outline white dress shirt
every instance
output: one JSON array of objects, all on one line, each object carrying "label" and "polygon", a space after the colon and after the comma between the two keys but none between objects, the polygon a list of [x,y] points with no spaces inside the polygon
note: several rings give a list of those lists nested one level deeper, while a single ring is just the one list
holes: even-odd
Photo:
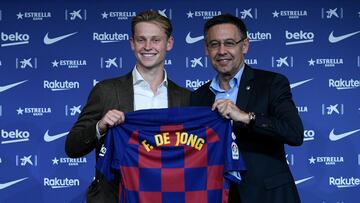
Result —
[{"label": "white dress shirt", "polygon": [[168,103],[167,86],[168,86],[167,75],[166,71],[164,69],[164,79],[161,83],[157,89],[155,95],[152,91],[150,86],[148,82],[144,80],[140,73],[138,72],[136,67],[135,67],[132,72],[133,79],[134,99],[134,110],[149,109],[167,108],[168,107]]}]

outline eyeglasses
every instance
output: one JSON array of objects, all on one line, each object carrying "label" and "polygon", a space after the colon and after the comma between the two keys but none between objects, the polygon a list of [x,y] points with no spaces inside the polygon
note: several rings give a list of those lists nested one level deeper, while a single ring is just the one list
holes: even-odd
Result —
[{"label": "eyeglasses", "polygon": [[209,42],[207,45],[210,49],[216,49],[220,47],[222,43],[226,48],[233,48],[238,44],[246,39],[247,38],[243,38],[236,42],[236,41],[231,39],[223,41],[223,42],[218,41],[214,40]]}]

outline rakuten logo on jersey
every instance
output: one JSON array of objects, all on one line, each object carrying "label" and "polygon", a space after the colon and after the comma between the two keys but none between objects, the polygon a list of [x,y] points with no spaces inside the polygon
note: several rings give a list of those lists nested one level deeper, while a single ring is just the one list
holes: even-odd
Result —
[{"label": "rakuten logo on jersey", "polygon": [[50,187],[54,189],[66,188],[75,186],[79,186],[80,184],[80,180],[78,179],[70,179],[68,178],[60,179],[56,177],[54,178],[44,178],[43,181],[44,186],[46,186]]},{"label": "rakuten logo on jersey", "polygon": [[206,83],[210,81],[210,80],[203,81],[198,79],[194,80],[186,80],[186,88],[192,88],[194,90],[198,89],[201,86]]},{"label": "rakuten logo on jersey", "polygon": [[293,33],[286,30],[285,32],[285,36],[288,41],[287,40],[286,45],[291,45],[307,43],[313,42],[315,36],[313,32],[305,32],[302,30],[301,30],[298,32],[293,32]]},{"label": "rakuten logo on jersey", "polygon": [[360,80],[353,79],[345,80],[341,78],[337,80],[333,79],[329,79],[329,86],[330,88],[333,87],[339,90],[350,89],[354,89],[359,87],[360,85]]},{"label": "rakuten logo on jersey", "polygon": [[13,34],[9,34],[2,32],[1,33],[1,47],[14,46],[16,45],[27,44],[29,43],[30,38],[29,34],[23,34],[16,32]]},{"label": "rakuten logo on jersey", "polygon": [[329,177],[329,185],[331,186],[335,186],[339,188],[355,187],[360,185],[360,179],[358,178],[351,177],[349,178],[345,178],[341,176],[342,177],[337,178],[333,177]]},{"label": "rakuten logo on jersey", "polygon": [[58,81],[56,80],[52,81],[44,80],[43,84],[43,88],[46,89],[51,89],[51,91],[62,91],[74,89],[79,89],[80,87],[79,82],[75,81]]},{"label": "rakuten logo on jersey", "polygon": [[14,131],[9,131],[2,129],[1,130],[1,137],[2,139],[1,144],[7,144],[20,142],[24,142],[29,141],[30,134],[29,131],[22,131],[18,129],[12,130]]}]

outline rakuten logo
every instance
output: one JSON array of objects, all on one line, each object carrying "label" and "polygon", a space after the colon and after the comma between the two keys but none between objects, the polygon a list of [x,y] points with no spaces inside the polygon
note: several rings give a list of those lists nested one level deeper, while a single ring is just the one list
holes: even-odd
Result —
[{"label": "rakuten logo", "polygon": [[1,47],[12,46],[24,44],[28,44],[30,39],[30,36],[27,34],[23,34],[16,32],[14,33],[16,34],[7,34],[3,32],[1,32],[1,38],[2,44],[1,42]]},{"label": "rakuten logo", "polygon": [[18,129],[16,129],[13,131],[7,131],[3,129],[1,129],[1,136],[3,140],[2,139],[1,144],[8,144],[12,143],[21,142],[29,141],[30,134],[29,131],[22,131]]},{"label": "rakuten logo", "polygon": [[94,32],[93,35],[93,40],[96,41],[100,41],[102,43],[107,43],[118,42],[126,40],[129,40],[129,35],[125,33],[116,33],[118,32],[112,33],[105,33],[107,32],[102,33],[98,33]]},{"label": "rakuten logo", "polygon": [[79,82],[75,81],[56,81],[58,80],[51,81],[45,80],[43,83],[43,88],[46,89],[51,89],[51,91],[61,91],[75,89],[79,89],[80,87],[78,86],[80,86]]},{"label": "rakuten logo", "polygon": [[334,87],[339,90],[348,89],[354,89],[360,87],[360,80],[356,80],[352,79],[348,80],[343,80],[341,77],[339,80],[329,79],[329,87]]},{"label": "rakuten logo", "polygon": [[191,80],[186,80],[186,88],[193,88],[191,89],[195,90],[204,84],[208,82],[209,82],[209,80],[203,81],[202,81],[198,79],[194,80],[195,81]]},{"label": "rakuten logo", "polygon": [[298,32],[293,32],[293,33],[286,30],[285,32],[285,36],[288,41],[287,43],[286,41],[286,45],[292,45],[296,44],[309,43],[314,41],[314,33],[312,32],[305,32],[301,30]]},{"label": "rakuten logo", "polygon": [[43,181],[44,186],[48,186],[54,189],[63,188],[65,188],[75,186],[79,186],[80,184],[80,183],[79,179],[71,179],[67,178],[63,179],[60,179],[56,177],[54,178],[44,178]]},{"label": "rakuten logo", "polygon": [[352,178],[347,178],[341,177],[339,178],[329,177],[329,183],[330,187],[331,185],[335,186],[339,188],[354,187],[359,186],[360,184],[360,179],[358,178],[350,177]]}]

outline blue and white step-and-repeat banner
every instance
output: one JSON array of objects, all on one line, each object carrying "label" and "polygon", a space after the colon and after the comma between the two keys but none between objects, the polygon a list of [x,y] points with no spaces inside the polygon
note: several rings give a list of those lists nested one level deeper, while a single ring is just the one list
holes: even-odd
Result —
[{"label": "blue and white step-and-repeat banner", "polygon": [[303,202],[308,203],[360,203],[360,25],[360,0],[280,1],[255,0],[251,1],[183,1],[175,2],[160,0],[151,2],[143,0],[133,1],[25,1],[1,0],[0,5],[0,193],[0,203],[25,202],[85,202],[84,194],[94,175],[94,153],[75,159],[68,158],[64,151],[65,137],[83,108],[90,90],[98,81],[128,73],[134,66],[135,60],[129,44],[131,18],[142,10],[151,9],[158,11],[172,20],[174,28],[175,46],[166,58],[166,69],[171,79],[192,91],[213,77],[214,73],[210,61],[205,55],[202,30],[205,21],[218,14],[229,13],[237,16],[246,22],[251,43],[245,62],[251,66],[281,73],[289,78],[295,102],[304,123],[304,144],[300,147],[287,147],[287,161],[290,166]]}]

